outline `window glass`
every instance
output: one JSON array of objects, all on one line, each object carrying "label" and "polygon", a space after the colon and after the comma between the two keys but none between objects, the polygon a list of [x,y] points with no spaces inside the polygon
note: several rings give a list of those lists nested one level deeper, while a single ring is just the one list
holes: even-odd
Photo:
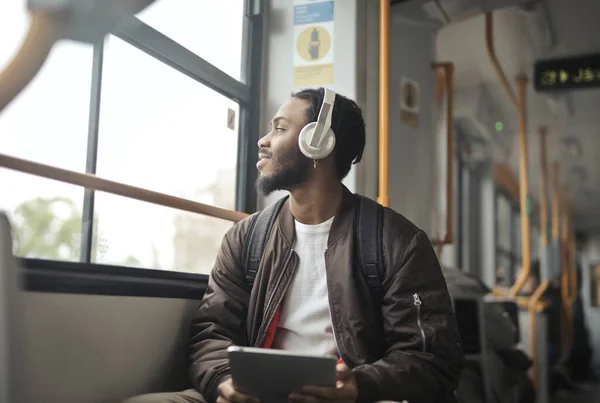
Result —
[{"label": "window glass", "polygon": [[[235,102],[193,80],[115,37],[110,37],[105,48],[103,76],[97,173],[100,177],[228,209],[234,209],[236,176],[239,108]],[[95,204],[95,240],[94,261],[101,263],[122,264],[152,268],[208,273],[224,234],[232,225],[228,222],[98,192]]]},{"label": "window glass", "polygon": [[[83,172],[85,168],[93,50],[91,46],[69,42],[61,42],[55,46],[41,70],[28,86],[0,115],[1,152],[6,154],[71,170]],[[17,256],[62,260],[78,260],[83,198],[83,188],[0,168],[0,211],[7,212],[14,228],[15,252]],[[4,70],[20,46],[30,23],[24,1],[0,1],[0,70]]]},{"label": "window glass", "polygon": [[244,10],[244,0],[159,0],[136,16],[141,20],[209,62],[235,79],[240,80],[241,74],[243,38]]},{"label": "window glass", "polygon": [[536,227],[532,227],[531,236],[532,241],[531,242],[532,248],[531,246],[532,254],[532,259],[539,259],[540,255],[541,241],[540,233],[540,229]]},{"label": "window glass", "polygon": [[[233,223],[211,217],[187,212],[99,192],[96,196],[94,239],[92,251],[92,263],[123,265],[135,267],[209,274],[211,270],[224,235]],[[219,198],[219,193],[228,193],[231,189],[220,187],[211,196]],[[207,194],[212,189],[206,189]]]},{"label": "window glass", "polygon": [[500,254],[496,253],[496,285],[500,287],[510,287],[512,284],[511,278],[512,270],[512,262],[510,257],[504,254]]},{"label": "window glass", "polygon": [[497,198],[496,214],[497,236],[497,243],[498,247],[505,251],[510,252],[512,244],[511,224],[512,216],[511,212],[512,208],[510,201],[506,196],[499,194]]}]

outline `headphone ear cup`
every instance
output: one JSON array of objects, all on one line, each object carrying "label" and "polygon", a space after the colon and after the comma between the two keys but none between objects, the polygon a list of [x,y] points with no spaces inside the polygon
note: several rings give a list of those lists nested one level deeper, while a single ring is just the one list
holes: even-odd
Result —
[{"label": "headphone ear cup", "polygon": [[322,140],[320,148],[311,147],[309,144],[310,139],[318,123],[314,122],[305,126],[301,131],[298,138],[299,147],[302,153],[308,158],[317,160],[325,158],[331,154],[335,147],[336,140],[335,135],[332,129],[329,129],[325,134]]}]

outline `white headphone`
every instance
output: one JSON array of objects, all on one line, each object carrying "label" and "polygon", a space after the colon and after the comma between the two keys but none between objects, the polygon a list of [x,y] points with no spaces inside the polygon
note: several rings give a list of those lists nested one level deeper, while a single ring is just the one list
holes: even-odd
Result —
[{"label": "white headphone", "polygon": [[336,140],[335,134],[331,128],[332,115],[336,96],[335,92],[326,88],[324,91],[324,99],[316,122],[309,123],[300,132],[298,140],[301,152],[307,157],[314,160],[318,160],[326,158],[333,150],[335,146]]}]

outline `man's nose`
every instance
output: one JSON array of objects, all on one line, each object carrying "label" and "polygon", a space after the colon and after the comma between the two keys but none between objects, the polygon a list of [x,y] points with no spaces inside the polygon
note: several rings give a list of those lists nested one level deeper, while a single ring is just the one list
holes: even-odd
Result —
[{"label": "man's nose", "polygon": [[268,148],[270,145],[270,133],[266,134],[266,135],[259,139],[258,144],[259,149],[264,148]]}]

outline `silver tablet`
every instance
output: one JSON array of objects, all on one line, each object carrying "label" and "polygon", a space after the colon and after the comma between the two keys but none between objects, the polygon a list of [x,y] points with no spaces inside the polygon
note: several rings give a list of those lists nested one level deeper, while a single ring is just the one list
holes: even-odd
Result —
[{"label": "silver tablet", "polygon": [[337,358],[330,356],[324,356],[308,355],[288,352],[283,350],[243,347],[228,347],[228,354],[234,387],[242,393],[259,398],[261,403],[270,402],[282,402],[287,400],[287,396],[294,391],[298,391],[304,386],[310,385],[325,386],[336,386],[336,372]]}]

